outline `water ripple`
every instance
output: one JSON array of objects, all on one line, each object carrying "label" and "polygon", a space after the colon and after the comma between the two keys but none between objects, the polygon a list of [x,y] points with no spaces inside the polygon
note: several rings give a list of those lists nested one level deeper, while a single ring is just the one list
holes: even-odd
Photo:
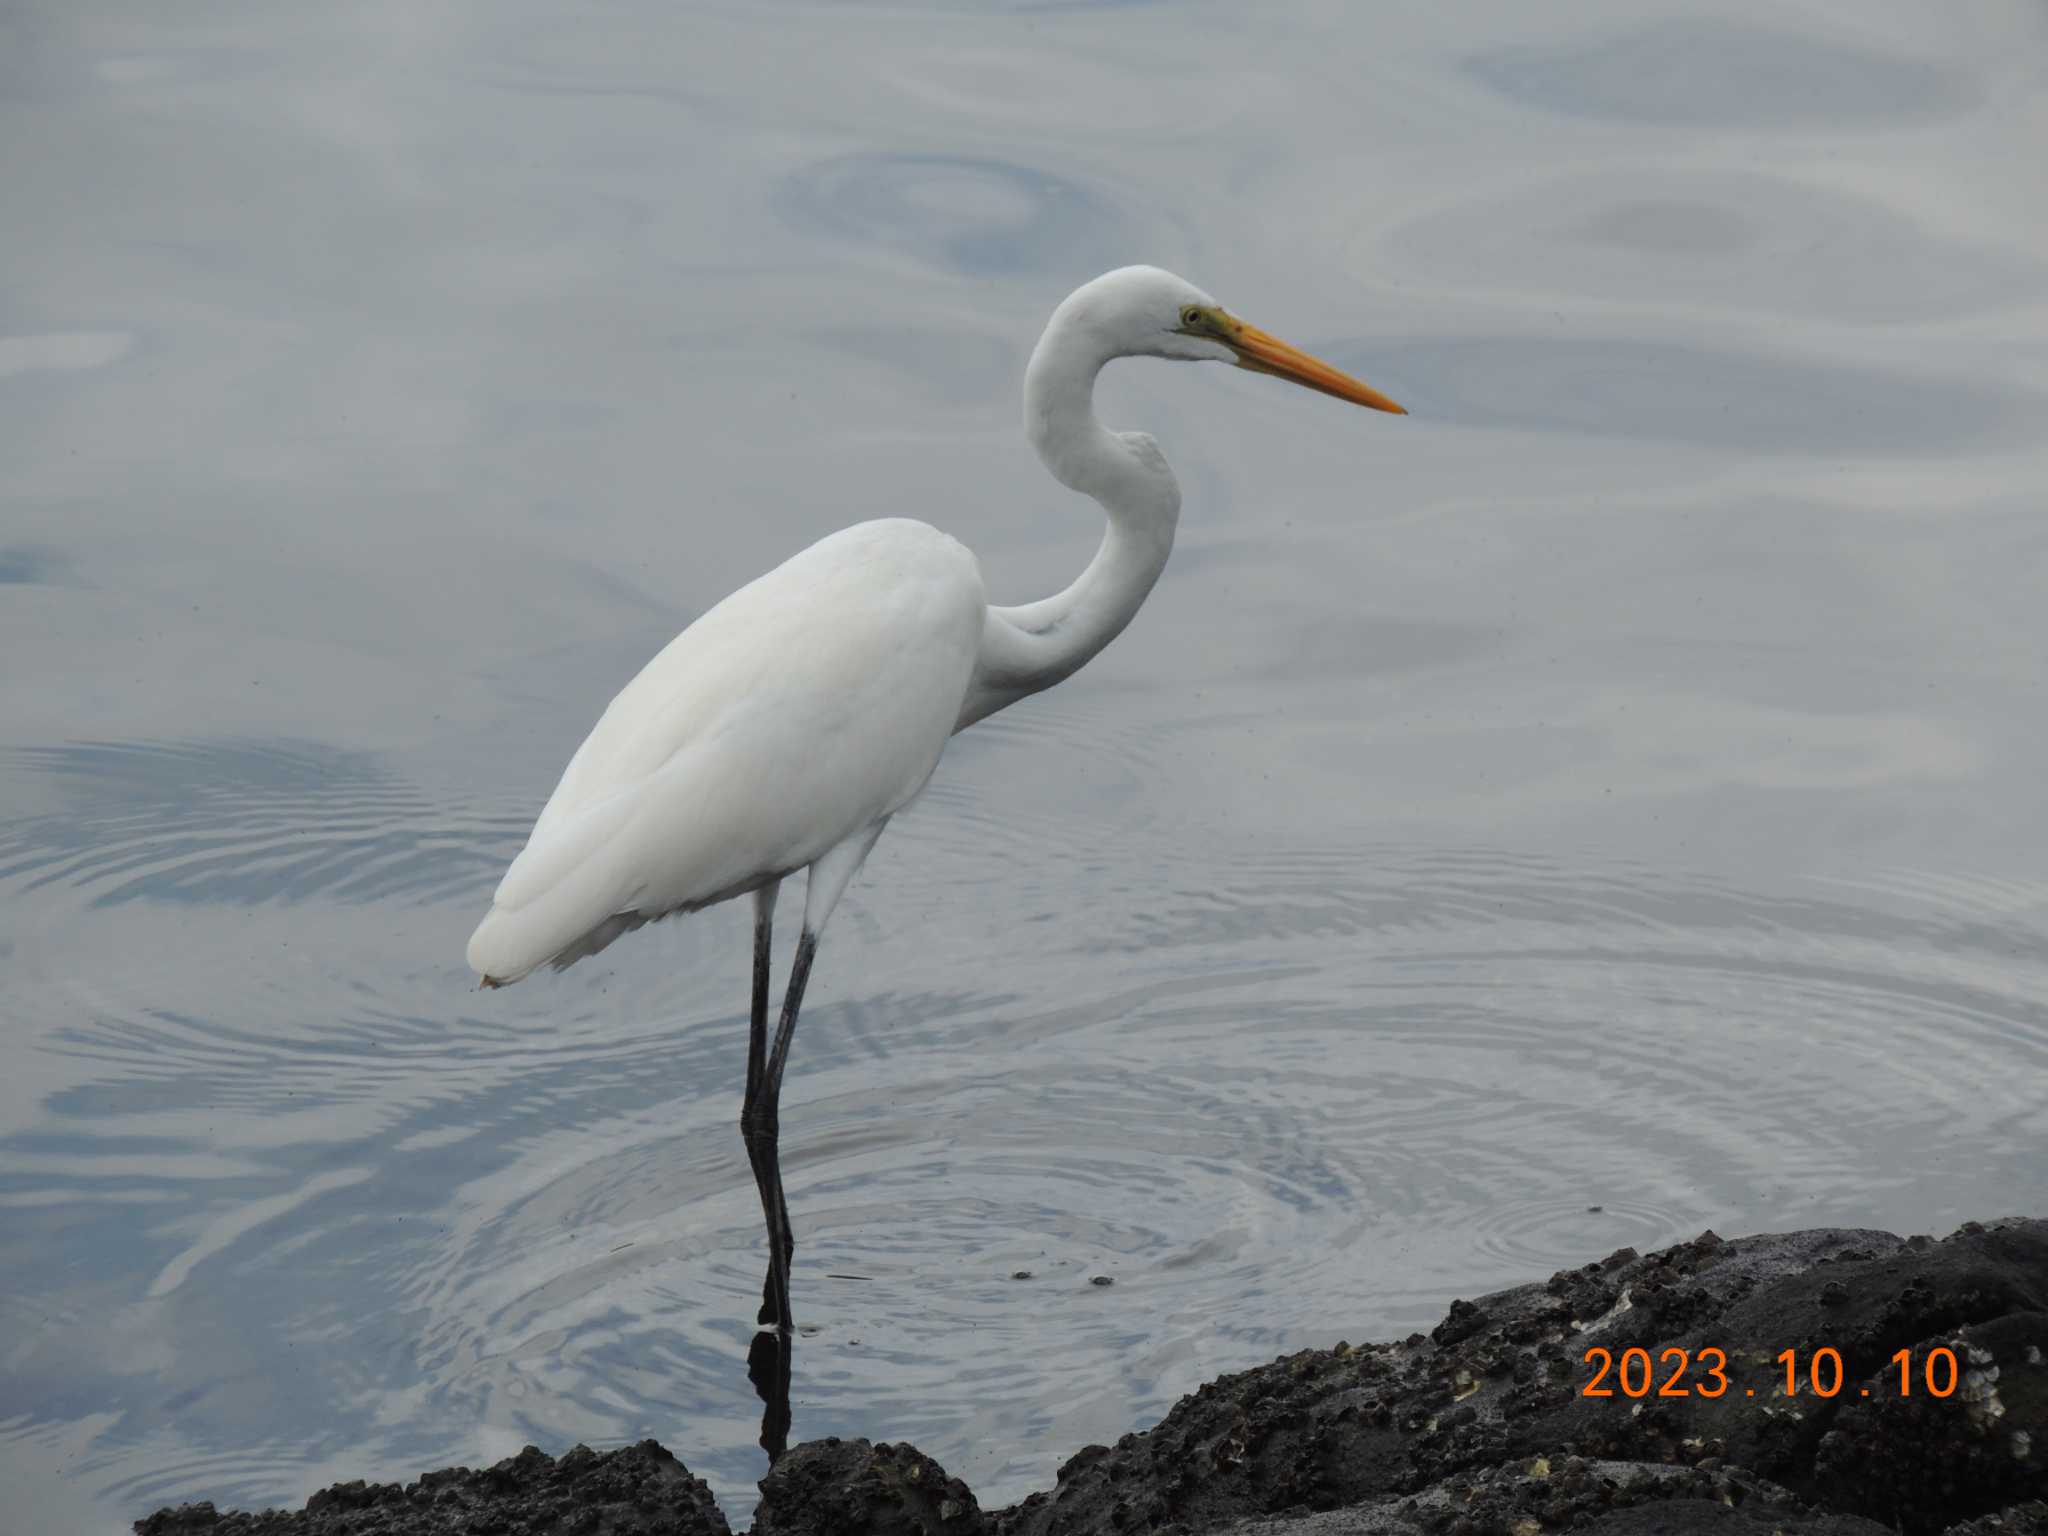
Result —
[{"label": "water ripple", "polygon": [[1471,55],[1466,68],[1483,83],[1504,95],[1553,111],[1582,116],[1608,116],[1663,125],[1776,129],[1815,124],[1891,125],[1963,112],[1977,97],[1969,77],[1936,63],[1784,29],[1740,23],[1728,18],[1703,16],[1672,19],[1639,27],[1598,41],[1504,47]]},{"label": "water ripple", "polygon": [[1771,354],[1643,338],[1535,337],[1499,335],[1362,342],[1330,348],[1331,360],[1383,379],[1417,413],[1466,426],[1642,438],[1788,455],[1924,454],[2019,441],[2041,414],[2034,396],[2017,388],[1794,357],[1782,348]]},{"label": "water ripple", "polygon": [[2014,308],[2037,300],[2048,286],[2048,270],[2035,250],[1971,240],[1931,227],[1908,206],[1895,206],[1789,177],[1654,164],[1577,172],[1481,190],[1371,240],[1393,251],[1403,270],[1435,285],[1461,285],[1548,302],[1563,293],[1606,306],[1654,304],[1679,312],[1773,313],[1813,321],[1900,324]]},{"label": "water ripple", "polygon": [[[1960,1126],[2017,1156],[2048,1130],[2033,1084],[2048,1061],[2048,1015],[2011,957],[2045,952],[2041,892],[2009,883],[1958,890],[1902,872],[1868,889],[1805,883],[1774,890],[1642,862],[1459,845],[1193,846],[1138,792],[1173,733],[1104,731],[1086,694],[1017,725],[1082,779],[1129,780],[1130,797],[1085,795],[1097,817],[996,816],[972,764],[907,832],[900,862],[864,899],[890,909],[866,943],[829,945],[785,1089],[785,1176],[799,1233],[801,1433],[900,1433],[962,1456],[995,1498],[1043,1479],[1034,1447],[1080,1444],[1165,1405],[1208,1374],[1304,1343],[1423,1326],[1449,1293],[1509,1283],[1611,1248],[1769,1223],[1796,1189],[1802,1216],[1904,1197],[1963,1215],[1982,1162],[1944,1156]],[[296,1024],[303,972],[264,968],[209,1018],[130,1001],[149,989],[110,984],[45,1047],[81,1080],[46,1100],[52,1129],[8,1139],[1,1195],[19,1238],[141,1257],[147,1283],[17,1299],[48,1344],[23,1359],[23,1378],[54,1394],[61,1365],[95,1402],[173,1394],[191,1453],[153,1440],[147,1476],[106,1436],[100,1485],[140,1508],[159,1487],[288,1493],[332,1449],[395,1475],[434,1457],[480,1460],[477,1437],[618,1440],[692,1422],[693,1463],[730,1488],[758,1471],[740,1357],[765,1255],[753,1185],[733,1127],[745,1028],[736,1013],[744,962],[737,950],[674,1010],[653,971],[518,989],[517,1004],[416,1014],[396,1002],[422,985],[402,972],[332,983],[333,1007]],[[266,1340],[287,1340],[324,1382],[319,1437],[287,1447],[266,1437],[280,1407],[235,1396]],[[1014,912],[1045,987],[990,986],[976,938]],[[74,1345],[99,1314],[164,1344],[143,1378],[114,1354],[84,1365]],[[292,751],[256,779],[310,787],[384,779]],[[1005,1389],[963,1419],[958,1388],[995,1360]],[[914,964],[887,940],[906,918],[919,933]],[[122,800],[120,773],[85,772],[103,800]],[[1843,1076],[1880,1041],[1886,1071]],[[719,942],[714,914],[676,931]],[[963,901],[967,884],[996,877],[1005,889]]]},{"label": "water ripple", "polygon": [[436,804],[373,756],[312,742],[233,740],[205,742],[87,742],[9,752],[11,766],[53,784],[63,808],[0,826],[0,881],[19,880],[24,891],[62,885],[90,892],[94,907],[144,900],[231,905],[301,901],[317,895],[354,903],[420,903],[488,889],[523,839],[531,819],[513,811],[484,816]]},{"label": "water ripple", "polygon": [[788,176],[777,191],[777,205],[790,221],[863,244],[881,247],[964,274],[995,275],[1051,269],[1089,275],[1129,259],[1129,234],[1111,203],[1080,183],[1024,164],[982,157],[910,153],[863,153],[827,159]]}]

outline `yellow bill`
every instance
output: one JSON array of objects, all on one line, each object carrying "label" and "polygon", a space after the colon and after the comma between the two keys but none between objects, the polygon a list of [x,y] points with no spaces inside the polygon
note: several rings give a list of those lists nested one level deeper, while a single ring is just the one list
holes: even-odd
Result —
[{"label": "yellow bill", "polygon": [[1238,352],[1238,367],[1273,375],[1349,402],[1394,414],[1407,414],[1404,408],[1385,395],[1336,368],[1231,315],[1225,318],[1218,338]]}]

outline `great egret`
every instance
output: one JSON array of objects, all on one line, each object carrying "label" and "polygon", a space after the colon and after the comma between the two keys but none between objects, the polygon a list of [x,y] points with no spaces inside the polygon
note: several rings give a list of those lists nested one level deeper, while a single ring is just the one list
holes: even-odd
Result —
[{"label": "great egret", "polygon": [[[754,962],[747,1080],[741,1122],[771,1242],[761,1323],[789,1329],[788,1267],[795,1249],[778,1167],[779,1094],[788,1052],[820,937],[835,906],[890,818],[921,792],[951,734],[1074,673],[1125,628],[1155,583],[1172,548],[1181,499],[1176,480],[1151,436],[1104,429],[1092,410],[1093,381],[1109,360],[1132,356],[1236,363],[1379,411],[1402,413],[1388,397],[1237,318],[1192,284],[1158,268],[1130,265],[1085,283],[1056,308],[1025,370],[1025,430],[1054,478],[1101,503],[1108,525],[1096,557],[1065,591],[1019,607],[990,606],[975,556],[956,540],[921,521],[871,520],[828,536],[719,602],[678,635],[618,694],[572,759],[469,943],[466,957],[488,988],[516,981],[544,962],[562,969],[644,923],[751,893],[754,899]],[[782,879],[808,870],[803,923],[772,1046],[768,1039],[771,921]]]}]

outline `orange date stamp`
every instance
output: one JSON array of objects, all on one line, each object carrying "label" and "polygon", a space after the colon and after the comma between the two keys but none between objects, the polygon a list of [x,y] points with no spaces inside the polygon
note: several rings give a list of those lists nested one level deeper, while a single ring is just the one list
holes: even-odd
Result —
[{"label": "orange date stamp", "polygon": [[[1673,1346],[1659,1351],[1654,1361],[1649,1350],[1639,1347],[1624,1349],[1618,1357],[1605,1346],[1587,1348],[1582,1360],[1595,1371],[1579,1394],[1588,1397],[1662,1398],[1696,1396],[1717,1399],[1735,1390],[1750,1398],[1759,1396],[1758,1386],[1738,1384],[1730,1376],[1727,1352],[1714,1346],[1692,1351]],[[1787,1348],[1775,1358],[1784,1375],[1768,1378],[1765,1395],[1837,1397],[1845,1388],[1845,1368],[1840,1353],[1829,1345],[1805,1353]],[[1910,1348],[1897,1351],[1877,1380],[1888,1387],[1894,1367],[1899,1396],[1925,1395],[1945,1399],[1956,1391],[1960,1375],[1957,1354],[1948,1346],[1936,1346],[1916,1360]],[[1873,1396],[1871,1387],[1856,1388],[1860,1397]]]}]

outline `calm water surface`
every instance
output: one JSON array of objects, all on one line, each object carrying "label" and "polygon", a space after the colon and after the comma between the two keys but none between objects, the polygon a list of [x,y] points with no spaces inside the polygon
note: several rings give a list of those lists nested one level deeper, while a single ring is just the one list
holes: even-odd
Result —
[{"label": "calm water surface", "polygon": [[997,1503],[1041,1486],[1074,1448],[1149,1422],[1201,1379],[1290,1348],[1427,1327],[1448,1301],[1627,1245],[1829,1221],[1936,1232],[2048,1197],[2048,723],[2043,694],[2048,288],[2043,11],[2030,3],[1361,5],[382,4],[29,2],[0,19],[0,676],[0,1478],[25,1529],[108,1529],[166,1500],[296,1501],[324,1481],[659,1435],[745,1520],[762,1467],[743,1359],[765,1251],[735,1124],[744,1051],[745,912],[715,910],[509,992],[473,993],[462,944],[570,750],[639,661],[727,589],[846,521],[908,512],[963,536],[1004,602],[1061,586],[1091,552],[1099,516],[1042,475],[1016,431],[1021,363],[1053,302],[1107,265],[1156,260],[1407,403],[1395,421],[1225,370],[1128,365],[1104,382],[1104,415],[1159,435],[1187,490],[1182,548],[1135,629],[1074,682],[962,736],[923,801],[892,828],[829,935],[785,1093],[785,1165],[798,1233],[795,1433],[911,1437]]}]

